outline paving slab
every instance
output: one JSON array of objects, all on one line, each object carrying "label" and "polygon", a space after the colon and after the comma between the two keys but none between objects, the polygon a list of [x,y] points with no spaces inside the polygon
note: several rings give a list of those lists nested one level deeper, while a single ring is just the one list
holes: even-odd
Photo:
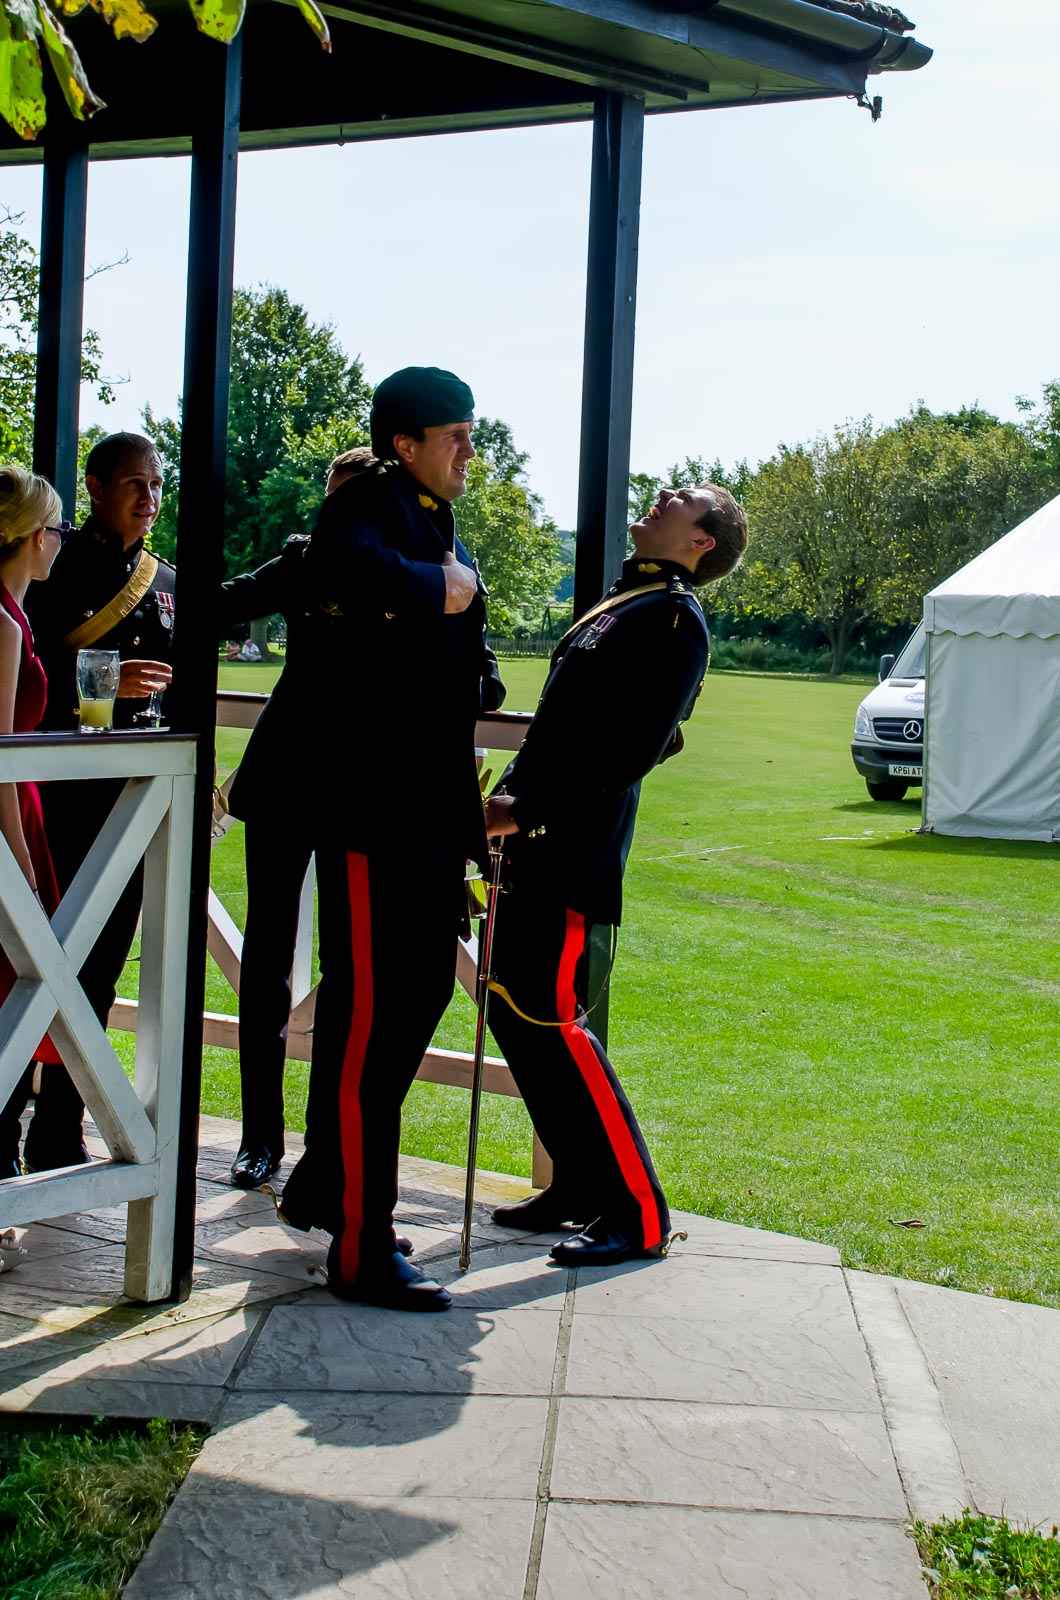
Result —
[{"label": "paving slab", "polygon": [[223,1387],[259,1320],[255,1312],[239,1311],[189,1323],[157,1327],[145,1333],[131,1332],[57,1360],[37,1354],[17,1370],[27,1379],[46,1377],[55,1384],[69,1384],[85,1378],[106,1377],[107,1381]]},{"label": "paving slab", "polygon": [[125,1378],[116,1381],[90,1375],[70,1383],[48,1377],[35,1378],[8,1390],[0,1398],[0,1413],[18,1416],[25,1414],[44,1417],[105,1417],[117,1419],[147,1420],[158,1417],[212,1425],[223,1409],[227,1392],[220,1386],[177,1385],[163,1382],[147,1382]]},{"label": "paving slab", "polygon": [[682,1506],[578,1504],[558,1502],[549,1506],[536,1600],[659,1600],[662,1595],[700,1600],[927,1600],[915,1545],[901,1529],[887,1523],[848,1518],[711,1511]]},{"label": "paving slab", "polygon": [[1060,1311],[901,1280],[891,1280],[937,1385],[944,1417],[957,1447],[976,1509],[1047,1527],[1060,1521],[1060,1389],[1056,1376],[1060,1369]]},{"label": "paving slab", "polygon": [[805,1324],[792,1329],[790,1340],[783,1337],[783,1307],[778,1305],[772,1325],[708,1318],[698,1321],[678,1316],[633,1317],[576,1315],[572,1327],[566,1386],[570,1394],[676,1399],[820,1409],[877,1411],[878,1400],[864,1351],[854,1327],[807,1329]]},{"label": "paving slab", "polygon": [[671,1227],[688,1233],[688,1240],[675,1242],[674,1251],[682,1253],[740,1257],[753,1260],[788,1261],[839,1267],[842,1262],[838,1250],[831,1245],[682,1212],[672,1212]]},{"label": "paving slab", "polygon": [[489,1310],[525,1308],[558,1311],[562,1309],[574,1275],[569,1269],[559,1267],[538,1251],[531,1252],[525,1246],[506,1244],[483,1245],[474,1251],[469,1271],[461,1273],[456,1255],[435,1265],[433,1273],[452,1293],[455,1305],[463,1309]]},{"label": "paving slab", "polygon": [[697,1257],[672,1253],[664,1263],[630,1263],[604,1273],[578,1276],[566,1389],[572,1393],[628,1395],[832,1408],[838,1410],[877,1409],[878,1396],[842,1274],[833,1268],[787,1261]]},{"label": "paving slab", "polygon": [[562,1398],[551,1481],[555,1497],[689,1505],[901,1519],[907,1510],[882,1417],[859,1413],[642,1400]]},{"label": "paving slab", "polygon": [[241,1389],[446,1393],[548,1394],[551,1381],[560,1313],[547,1310],[500,1310],[480,1313],[455,1308],[443,1315],[403,1315],[372,1307],[354,1307],[334,1301],[321,1289],[319,1306],[305,1303],[275,1307],[236,1384]]},{"label": "paving slab", "polygon": [[221,1517],[216,1503],[204,1497],[180,1494],[124,1593],[129,1600],[361,1600],[522,1600],[535,1513],[534,1502],[445,1498],[319,1500],[280,1488],[225,1498]]},{"label": "paving slab", "polygon": [[237,1393],[229,1398],[218,1428],[207,1441],[188,1485],[188,1493],[224,1496],[288,1484],[319,1499],[430,1495],[531,1500],[536,1494],[548,1405],[545,1397]]},{"label": "paving slab", "polygon": [[316,1232],[304,1234],[283,1226],[271,1207],[267,1210],[241,1210],[200,1222],[196,1231],[196,1257],[203,1261],[251,1266],[255,1272],[291,1279],[302,1285],[315,1267],[324,1267],[328,1245],[327,1236]]},{"label": "paving slab", "polygon": [[937,1384],[898,1296],[898,1279],[852,1271],[845,1274],[852,1301],[871,1362],[899,1472],[912,1516],[929,1524],[943,1517],[955,1517],[974,1503],[960,1454],[945,1417]]}]

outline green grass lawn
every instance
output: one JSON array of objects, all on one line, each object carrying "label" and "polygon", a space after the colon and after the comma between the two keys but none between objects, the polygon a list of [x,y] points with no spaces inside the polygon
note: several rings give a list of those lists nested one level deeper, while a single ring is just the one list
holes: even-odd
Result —
[{"label": "green grass lawn", "polygon": [[[729,1220],[833,1242],[850,1265],[1060,1306],[1059,1074],[1060,854],[1046,845],[918,837],[919,791],[900,804],[873,804],[853,769],[848,748],[854,713],[865,684],[716,674],[709,677],[682,754],[645,782],[612,992],[610,1050],[641,1118],[672,1204]],[[409,1153],[462,1162],[468,1100],[462,1091],[415,1084],[406,1109],[404,1147]],[[481,1144],[483,1166],[528,1175],[529,1128],[520,1103],[486,1096]],[[241,829],[235,828],[215,854],[215,886],[237,921],[243,914]],[[239,1114],[234,1057],[209,1051],[203,1107],[219,1115]],[[533,708],[545,663],[504,662],[510,709]],[[443,1022],[438,1043],[468,1049],[473,1011],[461,994]],[[289,1067],[289,1121],[302,1125],[307,1069]],[[266,686],[275,668],[223,668],[228,687]],[[220,768],[235,760],[245,735],[221,732]],[[213,972],[210,1009],[233,1010],[233,998]],[[892,1225],[911,1218],[926,1224],[915,1231]]]}]

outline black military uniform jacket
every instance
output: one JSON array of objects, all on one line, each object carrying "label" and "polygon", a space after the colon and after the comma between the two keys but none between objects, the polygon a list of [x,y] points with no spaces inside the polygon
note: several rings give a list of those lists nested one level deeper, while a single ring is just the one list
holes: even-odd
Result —
[{"label": "black military uniform jacket", "polygon": [[[144,554],[141,540],[125,552],[120,538],[90,518],[65,541],[46,583],[31,584],[26,604],[38,652],[48,678],[48,700],[41,726],[46,731],[67,731],[77,727],[76,650],[66,645],[66,636],[105,607],[125,586]],[[90,646],[95,649],[118,650],[121,658],[171,662],[176,576],[174,566],[156,557],[159,565],[149,590],[129,614]],[[133,716],[147,704],[143,699],[123,698],[115,701],[115,727],[131,728]]]},{"label": "black military uniform jacket", "polygon": [[[289,624],[286,665],[256,728],[229,798],[232,813],[245,818],[259,804],[276,806],[276,773],[299,763],[297,752],[313,749],[319,766],[295,774],[304,805],[321,827],[359,851],[378,846],[413,849],[422,861],[461,853],[481,861],[486,853],[474,752],[474,730],[489,673],[485,648],[485,606],[482,592],[463,613],[446,614],[442,559],[450,549],[465,566],[473,565],[456,535],[452,509],[396,468],[352,478],[324,501],[311,540],[286,548],[277,571],[291,574],[290,596],[299,584],[301,606],[283,605]],[[420,774],[420,789],[410,789],[401,757]]]},{"label": "black military uniform jacket", "polygon": [[609,609],[591,610],[567,633],[555,652],[539,705],[523,745],[497,789],[516,798],[511,812],[521,831],[506,842],[512,875],[561,894],[565,905],[593,922],[618,924],[621,914],[621,881],[633,834],[641,779],[652,767],[680,748],[679,724],[691,713],[710,659],[708,628],[685,569],[678,564],[634,557],[624,563],[622,575],[606,598],[646,589]]}]

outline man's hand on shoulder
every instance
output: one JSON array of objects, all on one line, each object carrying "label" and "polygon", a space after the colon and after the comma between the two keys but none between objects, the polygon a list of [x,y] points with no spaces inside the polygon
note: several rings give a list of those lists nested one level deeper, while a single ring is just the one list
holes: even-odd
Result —
[{"label": "man's hand on shoulder", "polygon": [[447,551],[443,558],[442,567],[446,586],[445,613],[460,613],[467,609],[477,593],[478,581],[474,571],[460,563],[451,551]]},{"label": "man's hand on shoulder", "polygon": [[173,670],[169,664],[150,660],[129,659],[121,662],[119,682],[117,693],[117,698],[146,698],[153,693],[165,690],[170,684]]}]

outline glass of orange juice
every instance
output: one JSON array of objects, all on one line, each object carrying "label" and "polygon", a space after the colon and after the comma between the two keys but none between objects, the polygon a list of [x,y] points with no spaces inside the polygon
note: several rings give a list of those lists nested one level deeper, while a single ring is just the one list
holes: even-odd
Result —
[{"label": "glass of orange juice", "polygon": [[119,651],[84,649],[77,654],[77,682],[79,698],[79,732],[92,734],[112,730],[114,702],[118,686],[120,671]]}]

